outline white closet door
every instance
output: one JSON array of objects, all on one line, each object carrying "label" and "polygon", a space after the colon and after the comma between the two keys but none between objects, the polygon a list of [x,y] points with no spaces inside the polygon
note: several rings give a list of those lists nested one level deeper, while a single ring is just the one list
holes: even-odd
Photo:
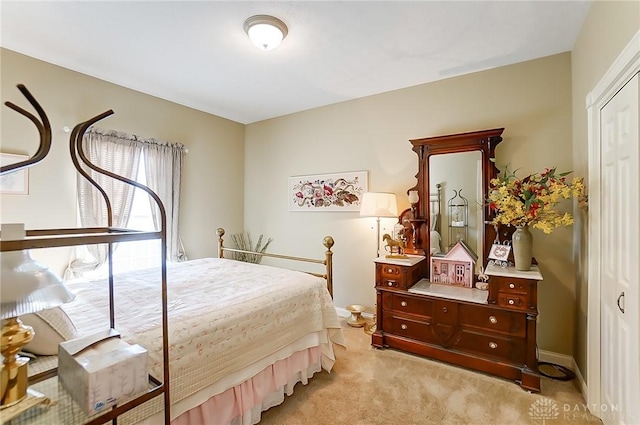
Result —
[{"label": "white closet door", "polygon": [[600,210],[602,220],[601,247],[601,390],[603,407],[602,418],[605,424],[640,424],[640,321],[638,312],[640,301],[639,281],[640,269],[640,242],[639,151],[639,96],[638,73],[601,109],[601,205],[592,205]]}]

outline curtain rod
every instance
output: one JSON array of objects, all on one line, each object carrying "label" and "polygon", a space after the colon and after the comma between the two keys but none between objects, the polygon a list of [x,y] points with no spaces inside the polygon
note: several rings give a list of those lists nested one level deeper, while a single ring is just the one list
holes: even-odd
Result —
[{"label": "curtain rod", "polygon": [[[129,135],[129,136],[134,138],[138,141],[145,143],[155,143],[162,144],[164,143],[159,143],[154,139],[147,139],[134,135]],[[66,133],[70,133],[71,129],[69,126],[64,126],[62,130]],[[182,145],[182,149],[184,153],[189,153],[189,148],[188,148],[183,145],[179,143],[178,144]],[[111,131],[119,133],[115,130],[99,130],[102,131]],[[166,143],[171,145],[173,143],[165,142]],[[93,130],[93,128],[90,128],[89,131]]]}]

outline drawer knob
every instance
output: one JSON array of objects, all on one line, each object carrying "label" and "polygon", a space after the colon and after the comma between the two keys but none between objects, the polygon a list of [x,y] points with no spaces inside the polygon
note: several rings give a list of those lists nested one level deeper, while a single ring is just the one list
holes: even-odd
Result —
[{"label": "drawer knob", "polygon": [[490,323],[495,324],[498,322],[497,318],[493,315],[489,317],[489,319]]},{"label": "drawer knob", "polygon": [[509,299],[511,300],[508,300],[508,304],[513,305],[515,304],[515,301],[513,299]]},{"label": "drawer knob", "polygon": [[390,287],[394,286],[394,283],[396,282],[392,281],[388,281],[387,283],[389,287],[390,285]]},{"label": "drawer knob", "polygon": [[498,344],[494,342],[490,342],[489,345],[490,348],[492,349],[496,349],[498,345]]},{"label": "drawer knob", "polygon": [[406,330],[407,329],[407,325],[403,323],[402,325],[401,323],[401,328],[402,330]]},{"label": "drawer knob", "polygon": [[407,306],[407,302],[405,301],[403,301],[400,303],[402,307],[406,307]]},{"label": "drawer knob", "polygon": [[510,283],[509,286],[509,288],[513,289],[515,288],[515,284],[514,283]]},{"label": "drawer knob", "polygon": [[387,271],[387,273],[392,273],[393,271],[393,269],[392,268],[388,268]]},{"label": "drawer knob", "polygon": [[444,313],[447,313],[448,311],[447,307],[443,307],[442,310]]}]

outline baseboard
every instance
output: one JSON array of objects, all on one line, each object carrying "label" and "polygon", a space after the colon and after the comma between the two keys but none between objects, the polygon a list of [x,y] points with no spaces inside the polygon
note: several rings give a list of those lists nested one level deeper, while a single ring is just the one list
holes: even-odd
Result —
[{"label": "baseboard", "polygon": [[574,372],[575,374],[576,385],[579,391],[581,391],[582,395],[585,400],[587,399],[588,389],[587,385],[574,358],[571,356],[544,350],[538,350],[539,357],[539,361],[547,362],[557,364],[568,368]]},{"label": "baseboard", "polygon": [[576,364],[574,358],[571,356],[554,352],[543,350],[538,350],[538,355],[539,361],[552,363],[560,365],[570,369],[575,372],[575,368]]},{"label": "baseboard", "polygon": [[587,384],[582,375],[579,368],[578,368],[577,364],[574,358],[573,365],[573,369],[571,369],[575,372],[576,376],[577,384],[578,388],[581,392],[584,399],[587,400],[588,390]]}]

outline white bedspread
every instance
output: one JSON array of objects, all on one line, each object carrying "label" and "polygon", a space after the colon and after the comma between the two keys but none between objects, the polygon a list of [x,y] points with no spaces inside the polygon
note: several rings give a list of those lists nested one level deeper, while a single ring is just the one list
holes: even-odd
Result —
[{"label": "white bedspread", "polygon": [[[168,292],[171,392],[172,404],[218,380],[242,369],[313,332],[327,330],[329,335],[328,356],[323,366],[330,371],[332,364],[332,343],[344,344],[340,323],[324,280],[301,272],[223,259],[211,258],[181,263],[168,267]],[[148,349],[151,373],[162,378],[161,333],[160,270],[127,273],[126,279],[115,278],[116,329],[128,340],[134,341]],[[75,301],[63,306],[82,333],[97,329],[108,327],[107,286],[105,281],[74,283],[69,286],[77,295]]]}]

